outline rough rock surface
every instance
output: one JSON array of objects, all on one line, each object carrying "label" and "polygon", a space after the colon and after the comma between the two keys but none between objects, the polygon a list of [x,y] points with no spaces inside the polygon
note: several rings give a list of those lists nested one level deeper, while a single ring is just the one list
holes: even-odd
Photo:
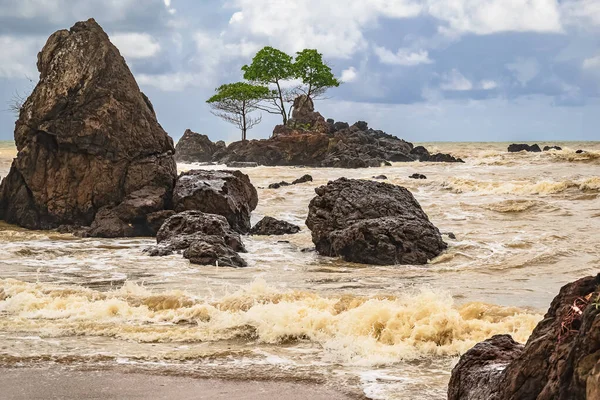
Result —
[{"label": "rough rock surface", "polygon": [[339,256],[348,261],[370,264],[386,265],[401,264],[423,264],[440,254],[448,246],[443,241],[439,231],[430,221],[416,200],[408,190],[402,187],[381,182],[341,178],[315,189],[317,196],[311,200],[306,224],[312,232],[312,240],[320,254],[328,256]]},{"label": "rough rock surface", "polygon": [[198,211],[186,211],[175,215],[167,219],[160,229],[157,235],[157,245],[146,250],[150,256],[165,256],[177,251],[183,251],[183,256],[195,264],[229,266],[236,267],[244,267],[247,263],[236,253],[246,251],[238,233],[232,230],[227,221],[222,215],[208,214]]},{"label": "rough rock surface", "polygon": [[[565,285],[554,299],[542,321],[537,325],[524,347],[511,344],[508,339],[495,337],[477,345],[462,356],[459,362],[453,371],[448,391],[449,400],[467,399],[474,400],[503,400],[508,399],[563,400],[596,399],[595,395],[600,393],[600,309],[595,304],[600,298],[600,275],[586,277]],[[491,346],[495,347],[492,351],[481,351]],[[507,345],[500,347],[500,340]]]},{"label": "rough rock surface", "polygon": [[540,145],[534,144],[535,145],[521,144],[510,144],[508,148],[508,152],[518,152],[522,151],[533,152],[540,152],[542,151],[539,146]]},{"label": "rough rock surface", "polygon": [[[103,30],[94,20],[76,23],[70,30],[60,30],[51,35],[38,56],[39,82],[22,107],[15,129],[15,138],[18,154],[0,188],[0,219],[32,229],[52,229],[64,224],[86,226],[91,224],[99,210],[117,206],[139,190],[162,190],[170,195],[176,175],[172,140],[159,124],[150,101],[140,90],[124,59]],[[126,223],[147,222],[140,218]]]},{"label": "rough rock surface", "polygon": [[323,116],[314,110],[314,104],[312,99],[305,95],[301,95],[294,100],[291,118],[287,121],[286,125],[277,125],[273,132],[273,136],[289,134],[293,134],[295,130],[323,133],[327,133],[330,131],[330,127]]},{"label": "rough rock surface", "polygon": [[214,143],[209,139],[207,135],[200,134],[187,129],[179,140],[175,148],[175,160],[178,162],[211,162],[214,153],[218,150],[225,147],[225,143],[221,141]]},{"label": "rough rock surface", "polygon": [[173,194],[173,207],[176,212],[182,212],[188,210],[196,210],[212,214],[216,214],[224,216],[235,231],[242,233],[247,233],[251,230],[250,215],[259,202],[257,192],[247,175],[239,171],[221,170],[217,171],[207,170],[191,170],[181,173],[177,180]]},{"label": "rough rock surface", "polygon": [[251,231],[251,235],[277,235],[294,234],[300,232],[300,227],[297,226],[286,221],[278,220],[272,217],[266,216],[261,220],[253,227]]}]

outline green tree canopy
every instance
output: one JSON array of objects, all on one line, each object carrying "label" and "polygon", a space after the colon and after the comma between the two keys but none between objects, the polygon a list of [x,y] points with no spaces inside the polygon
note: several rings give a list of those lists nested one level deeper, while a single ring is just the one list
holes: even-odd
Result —
[{"label": "green tree canopy", "polygon": [[311,98],[323,95],[328,88],[340,86],[340,82],[333,74],[330,67],[323,61],[322,54],[314,49],[306,49],[300,52],[297,52],[294,64],[295,77],[301,80],[304,86],[299,89]]},{"label": "green tree canopy", "polygon": [[242,132],[242,140],[246,140],[247,131],[256,125],[261,122],[261,117],[255,118],[251,118],[248,114],[258,109],[258,104],[267,97],[272,96],[272,91],[264,86],[256,85],[244,82],[236,82],[238,83],[224,84],[217,88],[215,94],[207,100],[212,109],[211,112],[215,115],[232,124],[237,126]]}]

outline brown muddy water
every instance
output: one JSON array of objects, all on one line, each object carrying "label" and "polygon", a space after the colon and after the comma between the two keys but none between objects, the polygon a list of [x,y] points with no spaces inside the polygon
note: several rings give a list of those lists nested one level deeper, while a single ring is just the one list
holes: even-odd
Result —
[{"label": "brown muddy water", "polygon": [[[245,270],[191,265],[179,255],[152,259],[141,252],[153,239],[80,239],[51,232],[34,232],[2,224],[0,232],[0,366],[61,365],[105,368],[122,367],[158,373],[218,378],[310,380],[375,399],[444,399],[451,368],[461,353],[492,334],[507,333],[524,342],[562,284],[599,271],[600,256],[600,142],[558,143],[565,150],[540,153],[506,154],[506,143],[432,143],[425,146],[462,157],[466,164],[422,163],[398,163],[388,167],[354,170],[272,167],[245,169],[259,193],[259,204],[252,217],[254,223],[267,214],[303,226],[299,234],[280,237],[244,237],[249,253],[242,255],[250,264]],[[311,246],[310,233],[303,224],[314,188],[340,176],[367,179],[380,174],[412,191],[434,224],[443,232],[454,232],[456,240],[446,238],[450,249],[427,265],[382,267],[351,264],[300,250]],[[15,151],[13,143],[0,142],[0,177],[6,174]],[[308,172],[316,181],[274,190],[265,189],[269,183],[294,179]],[[407,179],[414,172],[425,174],[428,180]],[[574,153],[579,147],[589,151],[583,154]],[[181,171],[195,165],[179,165]]]}]

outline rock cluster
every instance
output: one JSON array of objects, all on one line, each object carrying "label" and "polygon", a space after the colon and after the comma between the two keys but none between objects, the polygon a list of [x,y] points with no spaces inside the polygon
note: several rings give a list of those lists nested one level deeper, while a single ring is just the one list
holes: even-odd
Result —
[{"label": "rock cluster", "polygon": [[439,231],[429,220],[427,216],[411,193],[403,187],[381,182],[342,178],[315,189],[317,196],[311,200],[306,225],[311,231],[313,243],[320,254],[327,256],[341,256],[344,260],[353,262],[382,265],[405,264],[425,264],[429,260],[439,255],[448,246],[442,239]]},{"label": "rock cluster", "polygon": [[[88,226],[96,219],[112,219],[115,225],[115,234],[126,235],[147,231],[150,222],[146,215],[163,210],[173,188],[176,176],[173,142],[158,122],[150,101],[140,90],[125,61],[104,31],[94,20],[76,23],[70,30],[60,30],[51,35],[38,56],[39,82],[22,107],[15,129],[15,138],[18,154],[0,187],[0,219],[31,229],[52,229],[64,224]],[[97,229],[98,234],[113,235],[107,230]]]},{"label": "rock cluster", "polygon": [[209,139],[207,135],[200,134],[187,129],[179,140],[175,148],[175,160],[182,163],[191,162],[202,162],[206,163],[211,161],[215,152],[226,147],[225,142],[221,141],[214,143]]},{"label": "rock cluster", "polygon": [[559,146],[544,146],[543,151],[555,150],[559,151],[563,149]]},{"label": "rock cluster", "polygon": [[272,217],[266,216],[255,225],[252,229],[250,233],[252,235],[277,235],[294,234],[300,232],[300,227],[297,226],[286,221],[278,220]]},{"label": "rock cluster", "polygon": [[538,144],[531,145],[525,144],[510,144],[508,148],[508,152],[519,152],[523,151],[530,152],[540,152],[542,151],[539,146]]},{"label": "rock cluster", "polygon": [[410,176],[409,177],[409,178],[414,179],[427,179],[427,177],[425,175],[417,173],[415,173]]},{"label": "rock cluster", "polygon": [[597,305],[600,299],[600,275],[580,279],[564,286],[552,302],[548,311],[541,322],[537,325],[525,346],[515,343],[509,335],[495,336],[479,344],[464,354],[453,370],[448,391],[448,400],[468,399],[473,400],[533,399],[542,400],[579,400],[600,398],[600,309]]},{"label": "rock cluster", "polygon": [[291,183],[290,183],[286,181],[282,181],[277,183],[273,183],[268,186],[268,188],[273,189],[277,189],[283,186],[287,186],[299,184],[313,181],[312,175],[306,174],[301,177],[295,180]]}]

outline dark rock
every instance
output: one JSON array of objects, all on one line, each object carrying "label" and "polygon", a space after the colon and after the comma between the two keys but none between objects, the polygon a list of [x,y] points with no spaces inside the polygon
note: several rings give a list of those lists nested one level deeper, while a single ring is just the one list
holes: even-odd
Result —
[{"label": "dark rock", "polygon": [[352,126],[354,126],[360,130],[361,131],[367,131],[368,129],[368,123],[364,121],[358,121]]},{"label": "dark rock", "polygon": [[160,229],[166,220],[176,213],[172,210],[164,210],[151,213],[146,216],[148,229],[154,232],[152,236],[156,236],[157,233]]},{"label": "dark rock", "polygon": [[301,177],[297,179],[292,182],[292,185],[309,182],[312,182],[313,180],[312,176],[308,174],[306,174]]},{"label": "dark rock", "polygon": [[518,152],[522,151],[533,152],[540,152],[542,151],[538,145],[536,144],[532,145],[524,144],[510,144],[508,148],[508,152]]},{"label": "dark rock", "polygon": [[198,211],[186,211],[167,218],[157,234],[157,246],[145,250],[151,256],[163,256],[171,254],[176,251],[183,251],[183,256],[193,263],[211,265],[229,266],[238,267],[246,266],[245,262],[236,252],[246,252],[238,233],[232,230],[227,221],[222,215],[208,214]]},{"label": "dark rock", "polygon": [[410,152],[410,154],[416,156],[416,158],[420,161],[427,161],[429,158],[430,154],[428,150],[425,147],[421,146],[415,146]]},{"label": "dark rock", "polygon": [[339,121],[333,124],[333,131],[335,132],[349,128],[349,124],[347,122],[343,122]]},{"label": "dark rock", "polygon": [[329,117],[326,121],[328,124],[333,125],[335,122],[335,120],[330,118]]},{"label": "dark rock", "polygon": [[317,195],[310,203],[306,224],[312,232],[312,238],[318,252],[327,256],[340,256],[347,261],[381,265],[404,264],[423,264],[440,254],[446,247],[437,228],[432,224],[410,192],[402,187],[380,182],[342,178],[315,189]]},{"label": "dark rock", "polygon": [[414,179],[427,179],[427,177],[426,176],[422,174],[415,173],[410,176],[409,177],[409,178]]},{"label": "dark rock", "polygon": [[258,167],[258,163],[254,162],[247,162],[233,161],[235,162],[230,162],[225,165],[230,168],[251,168]]},{"label": "dark rock", "polygon": [[290,183],[289,183],[285,181],[280,181],[282,182],[269,184],[268,188],[271,189],[277,189],[284,186],[290,186]]},{"label": "dark rock", "polygon": [[112,226],[102,230],[103,234],[131,234],[138,229],[114,220],[116,214],[109,215],[108,208],[114,208],[135,192],[148,188],[164,190],[170,197],[176,175],[173,142],[157,121],[152,105],[139,88],[125,61],[103,30],[94,20],[76,23],[70,30],[60,30],[51,35],[38,56],[39,82],[22,107],[15,129],[15,140],[18,152],[9,173],[0,185],[0,217],[10,223],[33,229],[51,229],[63,225],[90,225],[102,209],[101,219],[110,218]]},{"label": "dark rock", "polygon": [[267,216],[266,216],[255,225],[250,232],[253,235],[278,235],[293,234],[297,233],[301,230],[298,226],[285,221],[280,220]]},{"label": "dark rock", "polygon": [[395,153],[388,156],[387,159],[388,160],[392,162],[413,162],[416,160],[415,159],[408,155],[403,153]]},{"label": "dark rock", "polygon": [[585,151],[580,149],[576,151],[576,154],[580,154],[585,153]]},{"label": "dark rock", "polygon": [[555,150],[559,151],[563,149],[562,148],[558,146],[545,146],[543,149],[543,151]]},{"label": "dark rock", "polygon": [[175,149],[175,160],[178,162],[211,162],[213,155],[220,147],[209,139],[207,135],[199,134],[187,129],[184,134],[178,142]]},{"label": "dark rock", "polygon": [[373,176],[372,179],[385,180],[389,179],[386,177],[388,176],[382,175],[376,175],[378,176]]},{"label": "dark rock", "polygon": [[446,235],[451,239],[455,240],[456,238],[455,234],[451,232],[443,233]]},{"label": "dark rock", "polygon": [[192,170],[181,173],[177,180],[173,194],[173,207],[176,212],[180,212],[188,210],[198,210],[206,213],[222,215],[226,218],[233,229],[241,233],[248,233],[251,227],[250,220],[251,211],[256,208],[258,201],[257,191],[250,181],[247,175],[239,171],[221,170],[216,171],[204,170]]},{"label": "dark rock", "polygon": [[[503,348],[498,337],[491,338],[486,345],[479,344],[464,354],[453,371],[448,391],[449,399],[496,400],[510,399],[563,400],[591,399],[590,393],[597,394],[600,368],[600,309],[594,305],[600,297],[600,275],[586,277],[564,286],[552,302],[544,318],[536,327],[524,347],[512,344],[508,339],[502,338]],[[491,345],[495,346],[493,351],[484,352],[481,348],[487,348]]]},{"label": "dark rock", "polygon": [[313,100],[309,97],[305,95],[300,95],[294,100],[292,113],[290,118],[285,125],[280,125],[276,126],[273,132],[273,136],[292,134],[294,134],[298,131],[307,131],[321,133],[330,133],[330,125],[320,113],[315,112]]},{"label": "dark rock", "polygon": [[449,154],[441,153],[431,154],[427,159],[428,160],[422,160],[420,161],[435,162],[451,162],[464,163],[464,161],[460,158],[456,158]]}]

